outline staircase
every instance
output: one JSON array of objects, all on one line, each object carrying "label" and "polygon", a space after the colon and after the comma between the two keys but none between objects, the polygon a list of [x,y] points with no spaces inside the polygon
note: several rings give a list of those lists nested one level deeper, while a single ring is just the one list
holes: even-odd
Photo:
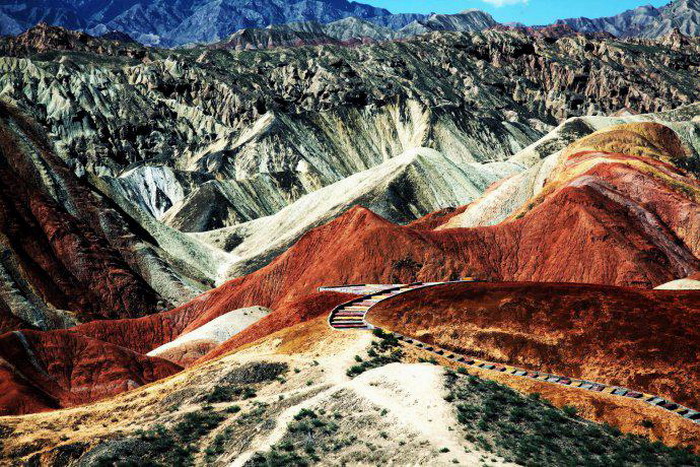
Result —
[{"label": "staircase", "polygon": [[403,284],[381,285],[376,284],[328,287],[319,288],[320,291],[330,291],[344,293],[351,293],[362,294],[365,296],[340,305],[333,310],[329,316],[329,324],[332,328],[340,330],[370,330],[376,328],[365,321],[365,316],[370,309],[378,303],[394,296],[416,289],[437,285],[439,283],[423,283]]}]

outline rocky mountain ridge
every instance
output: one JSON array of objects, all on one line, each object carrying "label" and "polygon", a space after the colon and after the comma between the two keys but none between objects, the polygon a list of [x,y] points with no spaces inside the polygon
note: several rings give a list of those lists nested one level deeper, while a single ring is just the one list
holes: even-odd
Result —
[{"label": "rocky mountain ridge", "polygon": [[73,29],[78,29],[97,35],[113,30],[124,32],[143,44],[169,46],[198,42],[213,42],[224,38],[239,29],[249,27],[264,27],[273,24],[312,20],[327,22],[350,16],[365,18],[390,14],[387,10],[360,3],[343,0],[266,0],[252,3],[244,0],[211,0],[207,1],[185,0],[170,1],[162,0],[139,1],[135,0],[107,3],[97,0],[85,0],[69,3],[57,0],[41,0],[37,2],[20,3],[10,0],[3,0],[0,4],[0,35],[17,34],[41,22]]},{"label": "rocky mountain ridge", "polygon": [[497,24],[491,16],[478,10],[470,10],[462,13],[447,15],[431,14],[415,20],[398,29],[376,23],[373,18],[363,19],[350,17],[325,24],[314,22],[293,23],[270,26],[264,29],[245,29],[237,31],[226,40],[216,43],[212,47],[245,50],[322,44],[353,45],[365,43],[407,39],[416,36],[438,31],[476,32],[495,27]]},{"label": "rocky mountain ridge", "polygon": [[[455,14],[392,14],[386,10],[343,0],[296,0],[291,3],[271,0],[252,6],[240,0],[210,1],[197,2],[186,0],[166,4],[162,0],[132,1],[104,6],[99,2],[85,1],[70,5],[52,0],[43,0],[35,5],[16,5],[9,0],[0,3],[0,34],[18,34],[41,22],[100,35],[120,31],[144,44],[169,47],[197,43],[223,42],[229,47],[241,49],[280,46],[314,45],[332,43],[354,44],[369,40],[376,41],[397,40],[437,31],[475,31],[498,26],[491,16],[479,10],[468,10]],[[506,26],[526,29],[536,34],[566,33],[557,27],[567,26],[580,33],[604,33],[619,37],[660,38],[676,30],[689,37],[700,34],[700,3],[696,0],[675,0],[662,7],[642,6],[610,17],[596,18],[567,18],[556,21],[553,25],[526,27],[516,24]]]},{"label": "rocky mountain ridge", "polygon": [[83,32],[52,26],[42,22],[16,36],[10,36],[0,39],[0,54],[11,56],[24,56],[28,54],[47,53],[58,51],[85,52],[103,55],[121,55],[135,57],[145,57],[145,49],[128,35],[117,31],[111,31],[99,36],[92,36]]},{"label": "rocky mountain ridge", "polygon": [[[464,164],[502,161],[534,142],[565,117],[607,114],[629,107],[637,112],[662,111],[697,100],[698,39],[681,37],[665,42],[633,42],[576,35],[560,38],[531,35],[521,31],[438,32],[404,41],[352,47],[327,46],[244,52],[203,48],[168,51],[115,41],[86,39],[43,26],[18,38],[3,40],[5,54],[0,59],[0,95],[45,126],[66,164],[144,222],[167,222],[178,229],[200,231],[232,226],[274,214],[301,197],[412,150],[426,146]],[[69,40],[46,42],[53,37],[74,38]],[[465,204],[469,199],[458,199],[449,205]]]},{"label": "rocky mountain ridge", "polygon": [[350,45],[370,41],[400,40],[436,31],[477,31],[490,28],[519,30],[532,35],[557,38],[577,34],[606,35],[623,38],[659,39],[675,33],[691,37],[700,35],[700,3],[696,0],[675,0],[663,7],[657,8],[650,5],[641,6],[610,17],[592,18],[583,17],[561,19],[550,25],[538,26],[527,26],[518,22],[503,24],[497,23],[488,15],[478,10],[468,10],[462,13],[447,15],[418,15],[411,23],[390,22],[385,19],[396,15],[363,19],[351,17],[325,24],[313,23],[293,23],[275,26],[264,29],[239,30],[219,46],[241,49],[251,49],[331,43]]},{"label": "rocky mountain ridge", "polygon": [[558,20],[556,24],[568,25],[577,31],[586,33],[603,32],[619,37],[658,38],[666,36],[675,31],[687,36],[700,36],[700,2],[696,0],[674,0],[659,9],[650,5],[642,6],[611,17],[597,18],[593,19],[585,18],[573,18]]}]

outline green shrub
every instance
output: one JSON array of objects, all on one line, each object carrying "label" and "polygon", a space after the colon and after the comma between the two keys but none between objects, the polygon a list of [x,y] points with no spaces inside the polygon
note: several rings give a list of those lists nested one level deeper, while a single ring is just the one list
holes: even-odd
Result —
[{"label": "green shrub", "polygon": [[209,447],[205,450],[205,454],[208,462],[212,462],[217,457],[225,453],[225,449],[226,441],[231,438],[234,432],[233,428],[227,426],[221,433],[217,434],[212,442]]},{"label": "green shrub", "polygon": [[350,367],[346,372],[347,376],[354,377],[368,370],[386,365],[391,363],[400,361],[403,357],[403,353],[399,346],[399,342],[393,334],[389,334],[375,328],[374,334],[382,339],[379,341],[374,341],[367,354],[369,359],[363,361],[361,357],[354,359],[360,363]]},{"label": "green shrub", "polygon": [[213,429],[217,427],[225,418],[222,414],[205,410],[197,412],[191,412],[185,415],[173,428],[174,433],[185,443],[190,443],[195,441],[207,434]]},{"label": "green shrub", "polygon": [[566,415],[571,418],[577,417],[578,413],[578,408],[574,406],[569,405],[565,405],[562,409],[565,415]]},{"label": "green shrub", "polygon": [[217,386],[213,391],[209,393],[204,397],[204,401],[208,403],[217,403],[230,401],[238,398],[242,394],[242,389],[237,387],[229,386]]},{"label": "green shrub", "polygon": [[310,418],[315,419],[319,417],[317,415],[314,411],[304,408],[294,416],[295,421],[296,420],[301,420],[305,418]]},{"label": "green shrub", "polygon": [[288,371],[288,366],[286,363],[252,362],[241,366],[232,370],[220,380],[220,384],[225,385],[229,385],[236,384],[240,385],[253,384],[272,381],[283,374]]},{"label": "green shrub", "polygon": [[321,460],[320,453],[338,450],[355,442],[357,438],[353,437],[346,439],[334,439],[334,435],[338,430],[338,426],[332,421],[309,409],[302,409],[294,417],[294,421],[289,424],[287,434],[279,443],[273,446],[269,452],[256,454],[245,466],[301,466],[310,465]]}]

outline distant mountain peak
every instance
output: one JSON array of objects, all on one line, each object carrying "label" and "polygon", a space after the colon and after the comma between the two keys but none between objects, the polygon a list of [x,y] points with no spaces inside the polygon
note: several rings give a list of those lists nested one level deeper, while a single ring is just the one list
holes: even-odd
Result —
[{"label": "distant mountain peak", "polygon": [[678,29],[681,34],[692,36],[700,35],[700,0],[675,0],[659,8],[649,5],[645,5],[626,11],[614,16],[594,19],[584,18],[573,18],[558,20],[556,24],[567,24],[578,31],[587,33],[596,32],[606,32],[619,37],[661,38],[667,36],[674,29]]},{"label": "distant mountain peak", "polygon": [[0,4],[0,34],[16,34],[18,29],[29,29],[41,19],[52,25],[85,31],[96,36],[112,30],[122,31],[139,42],[149,45],[174,46],[197,42],[206,43],[218,41],[243,28],[263,28],[273,24],[282,24],[312,20],[325,23],[348,17],[369,18],[390,15],[388,10],[361,3],[344,0],[257,0],[253,3],[249,0],[175,0],[126,0],[118,2],[85,1],[77,2],[65,2],[58,0],[44,0],[39,7],[19,8],[12,4]]},{"label": "distant mountain peak", "polygon": [[143,47],[126,34],[118,31],[111,31],[100,37],[95,37],[80,31],[69,30],[58,26],[51,26],[44,22],[41,22],[17,36],[10,36],[0,39],[0,52],[11,55],[20,54],[26,52],[75,51],[87,51],[101,53],[108,55],[119,53],[133,56],[138,55],[143,55]]}]

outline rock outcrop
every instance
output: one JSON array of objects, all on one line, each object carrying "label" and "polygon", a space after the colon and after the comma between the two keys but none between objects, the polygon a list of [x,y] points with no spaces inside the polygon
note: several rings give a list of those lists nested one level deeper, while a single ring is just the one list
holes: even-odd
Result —
[{"label": "rock outcrop", "polygon": [[[697,124],[691,120],[698,111],[697,104],[666,113],[642,115],[630,115],[615,117],[584,117],[567,120],[539,141],[515,155],[509,161],[529,168],[522,172],[493,185],[485,194],[474,202],[451,215],[439,228],[472,227],[498,224],[514,214],[519,209],[526,205],[529,199],[539,195],[550,178],[554,169],[560,162],[563,150],[572,143],[593,133],[598,132],[592,139],[584,139],[582,144],[590,144],[597,139],[601,144],[590,146],[599,149],[611,149],[619,152],[644,150],[651,154],[655,152],[675,149],[677,153],[688,151],[687,157],[674,158],[674,163],[690,170],[693,176],[700,175],[695,163],[700,159],[700,151]],[[624,135],[618,140],[613,133],[604,131],[612,126],[628,123],[662,123],[665,128],[672,129],[676,133],[667,149],[665,140],[661,137],[654,143],[648,140],[642,135]],[[629,142],[636,140],[640,144],[636,147]]]},{"label": "rock outcrop", "polygon": [[98,53],[102,55],[119,55],[139,58],[145,56],[145,48],[137,43],[126,34],[120,32],[112,31],[97,37],[79,31],[69,30],[61,27],[51,26],[43,21],[35,26],[15,36],[0,37],[0,51],[1,55],[22,56],[29,54],[45,53],[50,54],[57,51],[65,51]]},{"label": "rock outcrop", "polygon": [[2,319],[8,326],[1,331],[17,329],[19,322],[38,329],[62,328],[93,319],[135,317],[165,309],[194,297],[206,286],[195,281],[201,274],[183,272],[176,261],[160,249],[160,245],[130,217],[83,180],[79,179],[52,151],[41,130],[12,108],[3,104],[0,108],[0,170],[4,181],[0,190],[0,241],[3,250],[0,265],[1,310],[11,315]]},{"label": "rock outcrop", "polygon": [[657,38],[662,38],[677,32],[686,36],[700,36],[700,2],[696,0],[673,0],[668,4],[659,8],[648,5],[642,6],[611,17],[591,19],[587,18],[573,18],[560,20],[555,24],[564,24],[579,32],[592,33],[604,32],[620,37]]},{"label": "rock outcrop", "polygon": [[[196,239],[231,253],[230,263],[221,266],[219,281],[253,272],[268,263],[292,245],[304,234],[313,228],[325,224],[355,206],[364,206],[393,222],[405,224],[444,207],[456,207],[478,199],[490,185],[505,177],[519,172],[522,166],[505,162],[485,164],[470,163],[449,158],[443,154],[429,148],[416,148],[371,169],[356,174],[306,195],[274,214],[237,225],[196,235]],[[201,206],[210,205],[214,198],[209,198],[208,202],[202,202]],[[190,211],[203,212],[191,206]],[[217,209],[227,204],[219,203]]]},{"label": "rock outcrop", "polygon": [[576,31],[584,33],[597,33],[604,32],[619,37],[625,37],[637,35],[647,27],[658,22],[662,14],[660,10],[650,5],[645,5],[634,9],[629,10],[614,16],[590,19],[585,17],[575,18],[570,18],[558,20],[555,24],[560,25],[565,25]]}]

